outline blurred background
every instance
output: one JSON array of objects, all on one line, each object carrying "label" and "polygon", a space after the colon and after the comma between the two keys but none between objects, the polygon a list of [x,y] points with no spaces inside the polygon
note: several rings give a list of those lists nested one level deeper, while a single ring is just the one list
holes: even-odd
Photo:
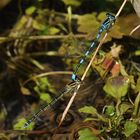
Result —
[{"label": "blurred background", "polygon": [[[1,0],[0,3],[0,131],[0,139],[4,140],[14,139],[29,140],[33,139],[64,140],[68,139],[73,140],[83,140],[81,133],[87,134],[87,140],[91,134],[92,140],[104,139],[117,140],[112,138],[124,139],[128,138],[138,140],[139,138],[139,124],[135,125],[131,124],[130,126],[134,126],[132,130],[138,130],[132,132],[127,135],[127,131],[123,132],[126,120],[131,120],[133,115],[137,121],[140,116],[139,107],[139,94],[140,58],[140,29],[133,30],[140,25],[139,4],[138,0],[132,1],[128,1],[124,7],[114,26],[110,29],[109,34],[91,67],[83,84],[66,118],[61,127],[56,134],[54,132],[60,120],[62,113],[66,106],[71,96],[71,94],[58,101],[50,110],[43,113],[37,121],[32,123],[27,130],[31,130],[31,133],[20,132],[22,125],[34,114],[35,110],[38,110],[42,104],[51,102],[56,97],[60,94],[58,91],[71,81],[71,76],[72,72],[81,58],[96,36],[101,23],[106,19],[106,13],[108,12],[115,15],[122,4],[122,0],[46,0]],[[86,111],[78,111],[81,107],[93,106],[106,118],[104,110],[111,108],[115,109],[114,113],[116,113],[116,104],[122,99],[123,100],[120,104],[125,102],[128,105],[125,111],[116,116],[123,117],[117,124],[111,121],[115,118],[110,118],[111,125],[103,121],[82,122],[83,120],[91,116],[100,119],[99,115],[92,113],[82,114]],[[87,63],[82,65],[77,76],[81,77],[86,67]],[[110,88],[106,89],[105,85],[109,86],[107,80],[113,77]],[[119,90],[122,95],[116,97],[116,89]],[[89,62],[91,56],[89,56],[85,62]],[[129,86],[125,84],[129,78]],[[113,86],[113,90],[109,90]],[[83,127],[87,129],[82,130]]]}]

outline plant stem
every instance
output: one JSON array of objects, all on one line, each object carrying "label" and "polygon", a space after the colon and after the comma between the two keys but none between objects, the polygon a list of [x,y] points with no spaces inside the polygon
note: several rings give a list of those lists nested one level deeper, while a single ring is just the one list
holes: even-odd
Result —
[{"label": "plant stem", "polygon": [[140,28],[140,24],[138,25],[131,31],[129,35],[132,36],[133,33]]},{"label": "plant stem", "polygon": [[70,33],[72,33],[72,28],[71,24],[72,26],[71,22],[72,14],[72,9],[70,5],[67,9],[68,13],[68,18],[67,16],[68,20],[68,28]]},{"label": "plant stem", "polygon": [[140,92],[139,92],[136,98],[134,103],[134,107],[133,116],[136,116],[138,114],[138,110],[140,105]]},{"label": "plant stem", "polygon": [[29,81],[34,80],[41,77],[45,77],[51,75],[55,75],[62,74],[60,75],[64,74],[63,75],[65,74],[70,75],[73,73],[70,71],[54,71],[50,72],[47,72],[43,73],[33,76],[25,81],[22,86],[23,86],[29,82]]},{"label": "plant stem", "polygon": [[121,99],[118,99],[117,102],[116,107],[116,111],[118,117],[120,114],[119,106],[121,102]]},{"label": "plant stem", "polygon": [[34,40],[45,40],[60,39],[64,39],[72,37],[79,38],[85,38],[88,36],[85,34],[79,34],[73,35],[69,34],[71,35],[57,35],[51,36],[53,35],[48,35],[34,36],[28,36],[14,37],[0,37],[0,43],[7,42],[5,41],[10,41],[18,39]]}]

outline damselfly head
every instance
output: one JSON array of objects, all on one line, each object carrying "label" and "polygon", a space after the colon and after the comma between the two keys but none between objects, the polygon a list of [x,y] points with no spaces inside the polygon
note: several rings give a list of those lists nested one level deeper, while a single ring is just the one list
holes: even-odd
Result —
[{"label": "damselfly head", "polygon": [[106,13],[106,16],[113,20],[115,20],[115,15],[114,15],[110,13]]},{"label": "damselfly head", "polygon": [[109,21],[115,22],[116,18],[114,17],[116,16],[110,13],[106,13],[106,16],[111,20]]},{"label": "damselfly head", "polygon": [[113,26],[116,20],[115,15],[114,15],[110,13],[106,13],[106,15],[109,19],[110,21],[110,25]]}]

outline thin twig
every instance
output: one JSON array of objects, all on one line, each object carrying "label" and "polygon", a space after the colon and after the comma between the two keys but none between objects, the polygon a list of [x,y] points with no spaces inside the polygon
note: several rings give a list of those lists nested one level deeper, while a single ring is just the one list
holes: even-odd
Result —
[{"label": "thin twig", "polygon": [[129,35],[131,36],[134,32],[140,28],[140,25],[137,25],[130,33]]},{"label": "thin twig", "polygon": [[85,34],[79,34],[73,35],[69,34],[71,35],[57,35],[51,36],[53,35],[48,35],[34,36],[27,36],[13,37],[0,37],[0,42],[10,41],[18,39],[34,40],[46,40],[59,39],[63,39],[71,37],[78,38],[85,38],[88,36]]},{"label": "thin twig", "polygon": [[[108,34],[109,33],[106,33],[100,42],[95,52],[94,53],[94,54],[87,67],[81,79],[83,81],[92,63],[96,56],[98,51],[104,42],[104,41],[106,38]],[[77,89],[72,96],[68,104],[63,113],[59,124],[58,127],[60,127],[69,109],[74,100],[75,96],[76,96],[78,91],[80,87],[80,85],[78,85]],[[120,14],[127,1],[128,0],[124,0],[124,1],[121,6],[116,15],[115,14],[116,19]]]},{"label": "thin twig", "polygon": [[58,74],[56,75],[61,74],[61,75],[64,74],[72,74],[72,72],[70,71],[54,71],[50,72],[47,72],[43,73],[33,76],[25,81],[23,84],[23,86],[29,82],[29,81],[34,80],[38,78],[47,76],[51,75],[55,75]]},{"label": "thin twig", "polygon": [[125,5],[128,0],[124,0],[124,1],[118,11],[115,16],[117,18],[120,14]]},{"label": "thin twig", "polygon": [[45,130],[1,130],[0,129],[1,133],[10,134],[15,134],[19,135],[20,134],[25,134],[23,135],[28,134],[32,134],[36,135],[45,134],[51,134],[53,133]]}]

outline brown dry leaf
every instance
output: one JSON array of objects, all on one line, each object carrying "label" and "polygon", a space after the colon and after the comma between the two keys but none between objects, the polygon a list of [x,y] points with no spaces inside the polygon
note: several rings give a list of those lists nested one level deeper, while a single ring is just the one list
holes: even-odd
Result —
[{"label": "brown dry leaf", "polygon": [[111,70],[112,77],[115,77],[119,75],[120,71],[120,64],[116,62]]},{"label": "brown dry leaf", "polygon": [[115,58],[118,58],[121,50],[121,45],[116,46],[116,44],[114,44],[111,48],[111,52],[110,50],[111,55]]}]

